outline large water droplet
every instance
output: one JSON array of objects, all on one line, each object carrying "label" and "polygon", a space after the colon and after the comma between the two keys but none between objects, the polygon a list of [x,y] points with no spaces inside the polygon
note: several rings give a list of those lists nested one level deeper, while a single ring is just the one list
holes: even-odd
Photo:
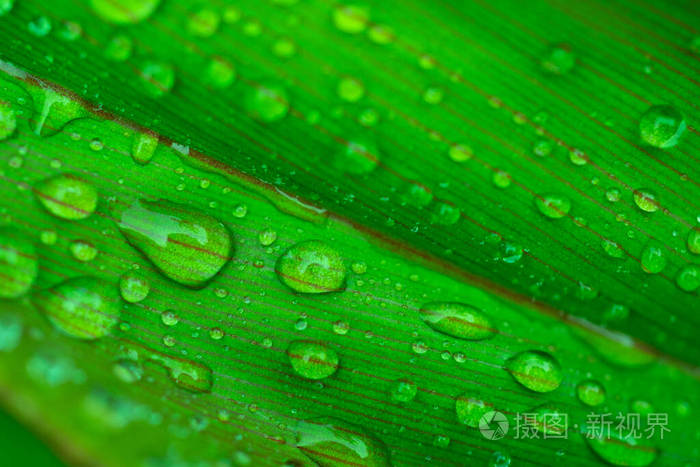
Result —
[{"label": "large water droplet", "polygon": [[571,208],[571,201],[567,197],[555,194],[546,194],[535,198],[535,204],[541,213],[547,217],[554,219],[562,218],[568,214]]},{"label": "large water droplet", "polygon": [[613,465],[642,467],[651,464],[657,456],[657,452],[656,448],[642,444],[643,441],[636,440],[631,434],[624,437],[619,436],[614,430],[607,430],[589,428],[583,435],[590,448],[605,461]]},{"label": "large water droplet", "polygon": [[675,146],[686,129],[686,123],[682,114],[674,107],[667,105],[657,105],[650,108],[643,114],[640,120],[639,127],[641,139],[649,145],[660,148],[669,148]]},{"label": "large water droplet", "polygon": [[168,277],[182,284],[193,287],[201,287],[221,270],[232,256],[232,239],[227,229],[221,222],[206,214],[183,205],[164,200],[153,201],[137,200],[125,209],[117,205],[115,215],[119,228],[131,244],[141,252]]},{"label": "large water droplet", "polygon": [[132,146],[131,153],[134,160],[135,161],[140,164],[147,164],[153,156],[158,144],[158,138],[155,134],[143,132],[145,133],[138,133],[135,137]]},{"label": "large water droplet", "polygon": [[324,344],[308,341],[294,341],[288,346],[287,353],[291,364],[296,373],[307,379],[320,380],[328,377],[335,373],[339,364],[339,358],[336,351]]},{"label": "large water droplet", "polygon": [[10,227],[0,227],[0,298],[16,298],[25,294],[31,287],[37,275],[38,269],[38,262],[34,246],[27,236],[17,229]]},{"label": "large water droplet", "polygon": [[71,337],[90,340],[107,336],[119,320],[120,309],[117,289],[114,285],[97,278],[89,277],[78,277],[69,279],[53,287],[39,292],[34,296],[33,301],[55,327]]},{"label": "large water droplet", "polygon": [[642,210],[646,212],[654,212],[658,210],[659,206],[656,194],[650,189],[643,188],[635,191],[633,196],[635,204]]},{"label": "large water droplet", "polygon": [[340,290],[344,285],[346,273],[346,266],[339,252],[324,242],[317,240],[310,240],[295,244],[284,253],[277,261],[275,270],[280,280],[295,291],[305,293],[322,293]]},{"label": "large water droplet", "polygon": [[91,0],[92,7],[96,14],[105,21],[117,24],[132,24],[140,22],[148,18],[159,5],[160,0]]},{"label": "large water droplet", "polygon": [[150,284],[146,278],[145,278],[139,273],[132,271],[128,271],[121,276],[119,284],[121,297],[126,301],[130,303],[136,303],[145,299],[150,291]]},{"label": "large water droplet", "polygon": [[549,392],[558,388],[562,380],[563,376],[560,365],[554,357],[544,352],[538,351],[523,351],[507,361],[506,367],[513,377],[517,381],[530,390],[538,392]]},{"label": "large water droplet", "polygon": [[688,264],[680,269],[676,277],[676,283],[680,289],[686,292],[693,292],[699,288],[700,288],[700,265],[692,264]]},{"label": "large water droplet", "polygon": [[60,174],[38,183],[35,189],[35,193],[42,205],[52,214],[58,217],[72,220],[83,219],[91,215],[95,210],[98,200],[98,193],[92,185],[80,178],[72,174]]},{"label": "large water droplet", "polygon": [[487,338],[492,336],[496,330],[488,317],[478,309],[472,306],[456,302],[432,302],[422,306],[419,312],[422,320],[429,326],[439,332],[458,338],[472,340],[478,340]]},{"label": "large water droplet", "polygon": [[383,443],[360,427],[329,416],[308,421],[300,421],[296,427],[297,435],[297,447],[321,467],[336,467],[350,465],[368,467],[391,467],[389,452]]},{"label": "large water droplet", "polygon": [[583,403],[589,406],[596,406],[601,404],[605,401],[606,395],[605,389],[598,381],[592,380],[584,380],[579,383],[576,389],[579,400]]},{"label": "large water droplet", "polygon": [[666,255],[663,246],[655,241],[651,241],[643,250],[640,257],[641,266],[644,271],[650,274],[656,274],[661,272],[666,267],[667,261]]},{"label": "large water droplet", "polygon": [[283,118],[287,115],[289,108],[289,101],[285,89],[277,84],[267,83],[261,83],[248,89],[244,103],[248,115],[257,120],[265,122],[272,122],[277,121]]},{"label": "large water droplet", "polygon": [[340,31],[350,34],[357,34],[363,32],[366,28],[369,21],[369,13],[367,8],[354,5],[338,5],[333,11],[332,17],[334,24]]},{"label": "large water droplet", "polygon": [[456,415],[459,422],[473,428],[477,428],[479,426],[479,422],[483,415],[493,410],[493,408],[488,405],[482,400],[474,397],[472,394],[464,393],[457,398],[455,402]]}]

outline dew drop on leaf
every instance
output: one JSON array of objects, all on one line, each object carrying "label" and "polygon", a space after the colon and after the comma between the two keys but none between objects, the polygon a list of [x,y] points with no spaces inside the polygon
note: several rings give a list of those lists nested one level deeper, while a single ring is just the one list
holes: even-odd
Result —
[{"label": "dew drop on leaf", "polygon": [[194,36],[204,38],[212,36],[218,29],[221,19],[221,18],[218,12],[212,9],[206,8],[202,8],[192,14],[187,15],[187,29],[190,34]]},{"label": "dew drop on leaf", "polygon": [[689,232],[687,239],[687,246],[689,251],[694,254],[700,254],[700,228],[694,226]]},{"label": "dew drop on leaf", "polygon": [[205,364],[185,359],[174,357],[153,351],[147,356],[147,360],[155,363],[165,368],[168,372],[170,378],[178,386],[193,392],[210,392],[213,382],[213,374],[211,369]]},{"label": "dew drop on leaf", "polygon": [[544,70],[550,73],[560,75],[566,74],[572,70],[576,62],[576,58],[572,51],[570,46],[566,44],[558,44],[549,48],[546,52],[541,61],[541,64]]},{"label": "dew drop on leaf", "polygon": [[289,346],[287,350],[287,354],[292,367],[296,373],[305,378],[315,380],[325,379],[335,373],[339,364],[339,358],[336,351],[324,344],[310,341],[294,341]]},{"label": "dew drop on leaf", "polygon": [[175,83],[175,69],[171,64],[149,60],[143,63],[138,73],[144,91],[149,97],[157,98],[169,93],[172,89]]},{"label": "dew drop on leaf", "polygon": [[369,20],[369,11],[364,7],[353,5],[339,5],[333,10],[332,17],[333,23],[338,30],[350,34],[357,34],[363,32],[367,27]]},{"label": "dew drop on leaf", "polygon": [[131,154],[134,161],[140,164],[147,164],[153,156],[158,144],[158,138],[155,134],[145,132],[141,133],[137,133],[134,138],[131,150]]},{"label": "dew drop on leaf", "polygon": [[456,162],[463,162],[468,160],[473,157],[473,152],[472,148],[464,144],[454,144],[448,149],[448,154],[451,159]]},{"label": "dew drop on leaf", "polygon": [[108,335],[119,320],[120,310],[119,306],[120,300],[115,286],[103,280],[92,277],[78,277],[69,279],[50,288],[41,291],[34,295],[33,301],[37,307],[57,329],[69,336],[81,339],[91,340],[100,338]]},{"label": "dew drop on leaf", "polygon": [[141,380],[143,373],[143,367],[137,362],[130,359],[120,359],[113,364],[113,374],[120,380],[126,383],[134,383]]},{"label": "dew drop on leaf", "polygon": [[95,210],[98,200],[98,193],[92,185],[75,175],[71,174],[60,174],[40,182],[35,186],[35,194],[43,206],[52,214],[57,217],[70,220],[84,219],[91,215]]},{"label": "dew drop on leaf", "polygon": [[163,324],[170,327],[175,325],[179,322],[179,318],[176,313],[172,310],[165,310],[161,315],[161,320]]},{"label": "dew drop on leaf", "polygon": [[142,21],[148,18],[158,6],[161,0],[91,0],[91,4],[93,9],[98,16],[105,21],[116,24],[134,24]]},{"label": "dew drop on leaf", "polygon": [[236,70],[233,64],[228,60],[222,57],[214,56],[209,62],[207,66],[207,81],[212,87],[220,89],[228,87],[235,81],[236,75]]},{"label": "dew drop on leaf", "polygon": [[318,240],[310,240],[295,244],[279,257],[275,267],[276,272],[281,282],[298,292],[305,293],[322,293],[340,290],[344,285],[347,270],[343,259],[338,251],[326,243]]},{"label": "dew drop on leaf", "polygon": [[666,267],[667,261],[666,255],[663,247],[659,242],[651,241],[642,251],[640,258],[641,266],[644,272],[651,274],[658,274]]},{"label": "dew drop on leaf", "polygon": [[275,242],[277,238],[277,233],[273,230],[269,228],[259,231],[258,237],[259,243],[263,246],[267,246],[271,245]]},{"label": "dew drop on leaf", "polygon": [[633,196],[635,204],[643,211],[648,212],[654,212],[658,210],[659,206],[657,198],[655,193],[649,189],[644,188],[637,190],[635,190]]},{"label": "dew drop on leaf", "polygon": [[577,385],[576,390],[577,396],[580,401],[586,405],[591,407],[601,405],[605,400],[606,396],[606,392],[602,384],[597,381],[591,379],[582,381]]},{"label": "dew drop on leaf", "polygon": [[4,140],[10,137],[14,132],[16,128],[16,115],[10,104],[8,102],[0,100],[0,141]]},{"label": "dew drop on leaf", "polygon": [[130,58],[133,47],[133,40],[124,34],[117,34],[108,41],[104,49],[105,57],[113,61],[122,62]]},{"label": "dew drop on leaf", "polygon": [[323,417],[307,421],[300,421],[296,427],[297,438],[296,443],[297,447],[320,466],[353,465],[368,467],[391,467],[389,452],[383,443],[359,426],[337,419],[329,417]]},{"label": "dew drop on leaf", "polygon": [[558,219],[567,215],[571,208],[571,201],[566,196],[555,194],[545,194],[534,198],[534,202],[540,212],[545,216],[552,219]]},{"label": "dew drop on leaf", "polygon": [[28,23],[28,29],[30,33],[37,37],[43,37],[47,35],[51,32],[52,26],[51,22],[49,18],[45,16],[39,16],[34,19]]},{"label": "dew drop on leaf", "polygon": [[339,98],[345,101],[353,103],[358,101],[365,95],[365,88],[361,81],[352,77],[345,77],[340,80],[337,86],[337,90],[336,91]]},{"label": "dew drop on leaf", "polygon": [[686,292],[693,292],[699,288],[700,288],[700,265],[692,264],[687,264],[679,270],[676,276],[676,283],[680,289]]},{"label": "dew drop on leaf", "polygon": [[408,379],[403,378],[393,382],[390,389],[390,396],[393,401],[405,403],[413,400],[417,394],[418,388],[416,384]]},{"label": "dew drop on leaf", "polygon": [[491,337],[496,331],[490,319],[480,310],[472,306],[466,304],[455,302],[431,302],[422,306],[419,311],[421,319],[429,326],[438,332],[458,338],[470,340],[479,340]]},{"label": "dew drop on leaf", "polygon": [[145,299],[148,295],[150,291],[150,282],[138,272],[129,271],[121,275],[119,283],[120,293],[124,300],[130,303],[137,303]]},{"label": "dew drop on leaf", "polygon": [[640,138],[646,143],[655,147],[664,149],[672,147],[676,145],[686,129],[686,123],[682,114],[674,107],[667,105],[659,105],[650,107],[642,116],[639,123]]},{"label": "dew drop on leaf", "polygon": [[289,101],[286,90],[282,86],[271,83],[262,83],[248,88],[244,100],[244,104],[247,114],[251,117],[257,120],[268,123],[280,120],[286,116],[289,110]]},{"label": "dew drop on leaf", "polygon": [[69,249],[72,255],[75,259],[81,262],[88,262],[92,260],[97,256],[98,252],[97,248],[91,243],[85,240],[75,240],[70,243]]},{"label": "dew drop on leaf", "polygon": [[562,380],[563,376],[561,367],[558,362],[554,357],[547,353],[539,351],[523,351],[508,360],[506,366],[513,378],[525,387],[533,391],[540,392],[550,392],[558,388]]},{"label": "dew drop on leaf", "polygon": [[183,205],[164,200],[153,201],[137,200],[127,207],[114,203],[113,209],[118,227],[130,244],[143,253],[164,275],[181,284],[193,287],[202,287],[226,265],[231,257],[233,248],[231,235],[226,227],[216,219],[202,212]]},{"label": "dew drop on leaf", "polygon": [[379,153],[376,145],[370,141],[357,139],[355,140],[347,141],[341,148],[335,159],[335,167],[342,171],[354,174],[365,174],[373,171],[379,162]]},{"label": "dew drop on leaf", "polygon": [[0,17],[1,17],[9,13],[12,9],[14,5],[15,0],[0,0]]},{"label": "dew drop on leaf", "polygon": [[473,428],[477,428],[479,426],[479,422],[483,415],[493,410],[492,406],[488,405],[482,400],[474,397],[474,395],[468,393],[464,393],[457,397],[455,404],[456,415],[459,422]]},{"label": "dew drop on leaf", "polygon": [[613,430],[596,430],[592,428],[588,428],[583,434],[587,443],[592,450],[605,461],[613,465],[642,467],[651,464],[657,456],[657,451],[654,447],[642,444],[645,441],[634,438],[631,433],[626,436],[621,436]]},{"label": "dew drop on leaf", "polygon": [[38,273],[38,261],[34,245],[24,233],[12,227],[6,226],[0,228],[0,298],[17,298],[25,294],[31,287]]}]

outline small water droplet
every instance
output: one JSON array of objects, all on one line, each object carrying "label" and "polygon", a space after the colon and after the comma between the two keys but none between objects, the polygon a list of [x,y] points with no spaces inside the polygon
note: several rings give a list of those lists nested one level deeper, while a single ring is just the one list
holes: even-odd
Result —
[{"label": "small water droplet", "polygon": [[228,87],[236,80],[236,70],[234,65],[228,60],[222,57],[216,56],[209,61],[206,72],[207,76],[207,83],[216,88],[221,89]]},{"label": "small water droplet", "polygon": [[363,32],[367,27],[369,20],[369,12],[367,8],[354,5],[338,5],[333,11],[332,17],[335,27],[341,31],[350,34],[357,34]]},{"label": "small water droplet", "polygon": [[143,368],[138,362],[128,359],[121,359],[113,364],[113,372],[117,378],[126,383],[134,383],[141,380],[143,373]]},{"label": "small water droplet", "polygon": [[31,287],[38,273],[38,261],[34,245],[24,233],[12,227],[0,227],[0,279],[0,298],[16,298],[25,294]]},{"label": "small water droplet", "polygon": [[179,321],[179,318],[176,313],[172,310],[165,310],[161,315],[161,321],[167,326],[172,326],[176,325]]},{"label": "small water droplet", "polygon": [[532,391],[541,392],[550,392],[558,388],[562,380],[563,376],[561,368],[556,359],[547,353],[539,351],[524,351],[519,353],[507,361],[506,367],[516,381]]},{"label": "small water droplet", "polygon": [[148,295],[150,291],[150,284],[147,279],[143,277],[139,272],[129,271],[123,274],[120,278],[119,287],[120,285],[120,294],[124,300],[130,303],[136,303],[145,299]]},{"label": "small water droplet", "polygon": [[95,210],[98,200],[98,193],[92,185],[80,178],[72,174],[60,174],[38,183],[35,189],[35,193],[41,203],[49,212],[57,217],[65,219],[74,220],[83,219],[91,215]]},{"label": "small water droplet", "polygon": [[680,269],[676,277],[676,283],[680,289],[686,292],[693,292],[699,288],[700,288],[700,265],[692,264],[688,264]]},{"label": "small water droplet", "polygon": [[134,24],[142,21],[148,18],[156,9],[160,3],[160,0],[91,0],[91,5],[96,14],[105,21],[116,24]]},{"label": "small water droplet", "polygon": [[544,70],[552,74],[561,75],[568,73],[572,70],[576,62],[576,58],[568,44],[557,44],[549,48],[543,57],[541,63]]},{"label": "small water droplet", "polygon": [[215,327],[210,330],[209,334],[211,339],[215,340],[219,340],[223,338],[225,334],[223,330],[217,327]]},{"label": "small water droplet", "polygon": [[289,101],[285,89],[277,84],[269,83],[261,83],[249,88],[244,99],[244,105],[249,116],[260,121],[270,123],[280,120],[286,116],[289,110]]},{"label": "small water droplet", "polygon": [[496,330],[490,320],[483,312],[472,306],[466,304],[455,302],[432,302],[422,306],[419,311],[421,319],[429,326],[438,332],[462,339],[473,340],[479,340],[491,337]]},{"label": "small water droplet", "polygon": [[462,144],[453,144],[449,149],[448,154],[451,159],[456,162],[463,162],[468,160],[473,157],[473,152],[472,148],[466,145]]},{"label": "small water droplet", "polygon": [[364,96],[365,92],[364,86],[361,81],[353,77],[345,77],[338,82],[337,89],[337,95],[344,101],[353,103],[359,101]]},{"label": "small water droplet", "polygon": [[277,237],[277,232],[269,228],[259,231],[258,238],[259,241],[262,246],[268,246],[272,244],[276,241]]},{"label": "small water droplet", "polygon": [[91,243],[85,240],[73,240],[70,245],[70,251],[73,257],[79,261],[84,262],[88,262],[92,260],[97,256],[98,252],[97,248]]},{"label": "small water droplet", "polygon": [[339,252],[329,245],[319,240],[310,240],[295,244],[279,257],[275,267],[276,272],[281,282],[298,292],[307,293],[322,293],[340,290],[344,287],[346,272],[346,266]]},{"label": "small water droplet", "polygon": [[218,12],[212,9],[206,8],[202,8],[189,15],[188,14],[187,29],[191,35],[204,38],[212,36],[218,29],[221,19],[221,18]]},{"label": "small water droplet", "polygon": [[667,261],[663,246],[659,242],[652,241],[643,250],[640,257],[641,266],[644,271],[650,274],[658,274],[666,267]]},{"label": "small water droplet", "polygon": [[473,395],[468,393],[461,394],[456,400],[455,405],[456,415],[459,422],[473,428],[479,427],[479,422],[482,416],[488,412],[493,410],[492,406],[487,405],[484,401],[473,397]]},{"label": "small water droplet", "polygon": [[656,194],[650,189],[643,188],[635,191],[633,196],[635,204],[642,210],[646,212],[654,212],[658,210],[659,206]]},{"label": "small water droplet", "polygon": [[128,60],[131,56],[133,48],[133,40],[124,34],[118,34],[113,36],[106,45],[104,51],[105,57],[113,61],[122,62]]},{"label": "small water droplet", "polygon": [[408,379],[404,378],[394,381],[391,387],[390,392],[391,399],[395,401],[404,403],[412,401],[415,397],[417,393],[418,388],[416,384]]},{"label": "small water droplet", "polygon": [[49,18],[45,16],[39,16],[34,19],[28,23],[28,29],[30,33],[37,37],[42,37],[47,36],[50,32],[52,28],[51,22]]},{"label": "small water droplet", "polygon": [[579,400],[583,403],[591,407],[601,405],[605,400],[606,396],[606,392],[603,386],[598,381],[592,380],[584,380],[579,383],[576,389]]},{"label": "small water droplet", "polygon": [[294,341],[288,346],[287,353],[292,367],[296,373],[305,378],[315,380],[319,380],[329,377],[337,371],[339,363],[339,358],[336,351],[324,344],[308,341]]},{"label": "small water droplet", "polygon": [[132,144],[131,153],[134,161],[140,164],[147,164],[151,159],[158,145],[158,138],[155,134],[143,132],[145,133],[138,133],[135,137]]},{"label": "small water droplet", "polygon": [[640,138],[646,143],[657,148],[666,149],[675,146],[679,141],[686,129],[686,123],[682,114],[675,107],[667,105],[659,105],[650,107],[642,116],[639,123]]},{"label": "small water droplet", "polygon": [[555,194],[545,194],[535,198],[535,204],[541,213],[545,216],[552,219],[558,219],[566,216],[569,212],[571,208],[571,201],[566,196]]},{"label": "small water droplet", "polygon": [[158,98],[170,92],[175,83],[175,69],[171,64],[149,60],[143,63],[139,71],[139,75],[144,92],[149,96],[154,98]]}]

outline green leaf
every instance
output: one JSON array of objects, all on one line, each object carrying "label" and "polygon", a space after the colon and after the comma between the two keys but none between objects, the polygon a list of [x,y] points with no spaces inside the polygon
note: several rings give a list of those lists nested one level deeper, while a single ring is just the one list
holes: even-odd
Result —
[{"label": "green leaf", "polygon": [[[585,465],[602,460],[617,465],[691,465],[698,459],[692,413],[698,405],[697,241],[696,109],[698,8],[661,2],[369,2],[343,6],[326,0],[202,1],[55,0],[49,4],[28,0],[0,3],[0,183],[2,226],[0,238],[0,383],[5,406],[50,439],[68,462],[116,465],[423,465],[430,463]],[[641,440],[619,432],[590,436],[591,415],[633,416],[642,409]],[[534,440],[519,430],[532,414]],[[666,433],[653,423],[659,413],[667,416]]]}]

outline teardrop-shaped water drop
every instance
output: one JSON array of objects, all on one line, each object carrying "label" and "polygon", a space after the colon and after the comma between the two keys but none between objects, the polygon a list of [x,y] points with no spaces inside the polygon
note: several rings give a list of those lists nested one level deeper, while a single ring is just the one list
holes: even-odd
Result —
[{"label": "teardrop-shaped water drop", "polygon": [[284,253],[277,261],[275,270],[280,280],[295,291],[305,293],[322,293],[340,290],[344,286],[347,269],[344,260],[336,249],[326,243],[319,240],[310,240],[295,244]]},{"label": "teardrop-shaped water drop", "polygon": [[232,239],[227,228],[215,218],[187,206],[164,200],[153,201],[137,200],[126,208],[118,205],[114,209],[118,227],[132,245],[140,251],[165,275],[175,281],[191,287],[202,287],[226,265],[232,255]]},{"label": "teardrop-shaped water drop", "polygon": [[52,214],[57,217],[65,219],[74,220],[83,219],[89,216],[94,212],[98,202],[98,193],[92,185],[80,178],[72,174],[60,174],[38,183],[35,188],[35,194],[43,206]]}]

